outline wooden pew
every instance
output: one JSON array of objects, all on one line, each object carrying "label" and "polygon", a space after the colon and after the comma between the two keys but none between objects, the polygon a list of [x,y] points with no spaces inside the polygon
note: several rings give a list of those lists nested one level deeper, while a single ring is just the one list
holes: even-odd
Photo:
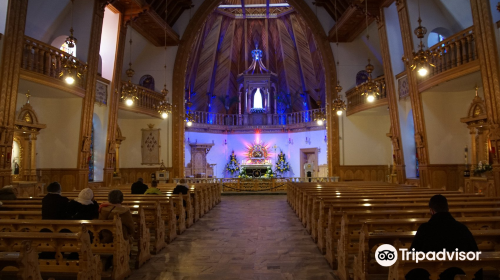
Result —
[{"label": "wooden pew", "polygon": [[[394,219],[408,219],[423,218],[428,220],[431,216],[431,215],[428,209],[422,209],[418,210],[380,210],[374,211],[370,210],[362,211],[352,211],[346,212],[336,211],[329,215],[330,220],[326,234],[325,242],[326,246],[326,252],[325,257],[330,266],[336,268],[338,239],[340,239],[341,233],[342,218],[347,216],[347,220],[351,222],[359,222],[363,220],[373,220],[377,219],[381,220]],[[455,217],[491,217],[500,216],[500,208],[479,208],[457,209],[451,208],[450,213]],[[360,225],[357,232],[359,232]]]},{"label": "wooden pew", "polygon": [[[16,267],[18,271],[16,275],[18,280],[42,280],[38,262],[38,254],[35,249],[31,246],[31,241],[23,241],[18,251],[14,252],[0,252],[0,270],[1,271],[6,267]],[[100,270],[99,272],[99,279],[100,277]],[[2,273],[0,272],[0,277]]]},{"label": "wooden pew", "polygon": [[[416,268],[425,269],[430,275],[430,279],[438,279],[440,274],[446,270],[453,267],[459,268],[465,272],[465,275],[456,277],[455,279],[466,280],[472,280],[475,274],[478,270],[488,268],[500,273],[499,267],[500,261],[500,252],[482,252],[480,256],[480,260],[470,261],[452,261],[448,260],[439,262],[437,266],[435,261],[429,261],[425,260],[418,263],[411,261],[403,261],[399,257],[395,264],[390,267],[389,266],[388,279],[399,280],[405,280],[405,275],[410,271]],[[395,242],[394,246],[398,251],[401,247],[401,243],[399,240]],[[355,277],[354,280],[366,280],[360,277]]]},{"label": "wooden pew", "polygon": [[[358,250],[351,265],[349,261],[349,254],[346,254],[349,244],[346,244],[343,239],[339,239],[338,268],[338,275],[341,280],[346,280],[350,279],[350,268],[352,268],[353,279],[368,279],[369,275],[376,274],[388,275],[388,268],[382,267],[375,262],[371,252],[375,252],[374,248],[381,244],[394,244],[398,239],[404,248],[409,248],[415,235],[416,231],[398,232],[369,232],[367,227],[363,224],[359,239],[358,246]],[[500,229],[491,229],[489,230],[471,230],[472,233],[481,252],[496,252],[500,251]]]},{"label": "wooden pew", "polygon": [[[62,233],[4,232],[0,232],[0,250],[3,252],[20,252],[27,241],[31,242],[31,246],[40,252],[56,252],[56,259],[52,260],[46,259],[38,259],[38,265],[41,273],[52,275],[56,273],[74,274],[80,280],[95,280],[101,278],[101,262],[99,256],[94,256],[90,241],[89,235],[85,226],[81,226],[80,230],[76,233]],[[69,260],[63,258],[63,253],[72,253],[72,251],[79,254],[79,260]],[[111,279],[119,280],[123,279],[130,274],[130,268],[128,274],[124,273]]]}]

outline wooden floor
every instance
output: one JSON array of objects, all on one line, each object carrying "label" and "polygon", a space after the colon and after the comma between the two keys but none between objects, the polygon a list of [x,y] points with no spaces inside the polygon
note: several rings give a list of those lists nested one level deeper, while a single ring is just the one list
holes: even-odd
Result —
[{"label": "wooden floor", "polygon": [[222,196],[222,202],[181,235],[171,244],[158,255],[153,257],[147,264],[140,269],[133,272],[129,280],[177,279],[181,280],[202,279],[212,280],[233,279],[334,279],[333,272],[300,222],[287,203],[285,195],[242,195],[240,196]]}]

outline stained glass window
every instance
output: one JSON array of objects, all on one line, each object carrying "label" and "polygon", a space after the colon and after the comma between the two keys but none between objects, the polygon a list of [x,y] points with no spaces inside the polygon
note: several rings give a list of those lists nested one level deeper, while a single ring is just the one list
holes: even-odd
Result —
[{"label": "stained glass window", "polygon": [[92,126],[91,135],[91,141],[90,148],[89,161],[88,165],[89,167],[89,171],[88,180],[90,181],[94,181],[94,126]]}]

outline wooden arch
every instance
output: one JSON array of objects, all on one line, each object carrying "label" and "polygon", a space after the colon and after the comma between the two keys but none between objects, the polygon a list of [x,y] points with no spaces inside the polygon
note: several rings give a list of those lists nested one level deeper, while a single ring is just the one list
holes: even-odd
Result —
[{"label": "wooden arch", "polygon": [[[191,47],[195,44],[195,35],[203,25],[207,18],[219,5],[220,1],[204,1],[198,9],[190,21],[183,35],[179,45],[174,66],[172,104],[173,105],[172,112],[172,160],[173,178],[184,178],[184,158],[185,106],[184,108],[185,82],[186,74]],[[337,75],[336,73],[335,62],[328,38],[320,22],[306,2],[303,0],[288,0],[288,2],[304,19],[312,31],[322,56],[325,75],[325,79],[326,105],[331,104],[336,95],[335,87]],[[327,136],[328,140],[327,145],[327,155],[328,173],[330,177],[337,173],[340,164],[339,147],[338,115],[332,113],[331,107],[327,106]]]}]

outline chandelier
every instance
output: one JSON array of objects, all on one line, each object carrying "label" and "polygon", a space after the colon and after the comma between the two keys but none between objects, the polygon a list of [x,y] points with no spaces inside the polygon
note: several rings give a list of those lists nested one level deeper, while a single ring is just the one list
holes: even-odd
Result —
[{"label": "chandelier", "polygon": [[344,100],[342,100],[341,96],[338,94],[343,90],[338,81],[336,88],[337,93],[337,97],[338,98],[334,99],[332,106],[334,111],[336,111],[337,116],[341,116],[344,110],[345,112],[346,108],[346,104]]},{"label": "chandelier", "polygon": [[171,104],[164,100],[160,102],[157,108],[158,110],[158,112],[163,119],[167,119],[169,114],[173,113],[172,112],[172,108]]},{"label": "chandelier", "polygon": [[127,69],[126,73],[129,78],[127,82],[126,83],[122,85],[121,94],[121,99],[125,100],[124,101],[127,106],[132,106],[134,103],[134,101],[139,99],[138,96],[138,91],[139,93],[138,87],[134,84],[132,83],[131,79],[135,72],[131,67],[131,63],[129,63],[129,69]]},{"label": "chandelier", "polygon": [[65,44],[66,44],[68,49],[72,49],[75,48],[77,41],[73,34],[74,30],[73,29],[73,16],[74,4],[74,0],[71,0],[71,20],[70,35],[65,40]]},{"label": "chandelier", "polygon": [[62,77],[66,83],[70,85],[74,84],[74,83],[77,78],[81,79],[84,71],[86,71],[86,67],[82,69],[78,65],[78,59],[72,56],[68,57],[70,58],[64,59],[61,72],[59,74],[60,79]]},{"label": "chandelier", "polygon": [[138,96],[139,91],[137,86],[136,85],[132,83],[131,79],[135,73],[135,72],[132,68],[131,57],[132,39],[131,35],[132,35],[130,30],[130,56],[129,69],[125,70],[128,77],[128,81],[124,84],[122,85],[121,94],[121,99],[125,100],[125,104],[128,106],[132,106],[133,105],[135,101],[139,99]]},{"label": "chandelier", "polygon": [[427,29],[421,25],[420,10],[419,0],[418,2],[418,8],[419,16],[418,21],[419,25],[414,31],[415,34],[420,41],[419,45],[419,49],[417,52],[413,52],[411,60],[403,56],[402,60],[410,67],[413,72],[416,68],[418,73],[422,77],[427,75],[429,71],[429,66],[436,67],[434,64],[428,61],[433,57],[441,56],[441,52],[437,51],[431,51],[428,49],[424,51],[424,45],[422,40],[427,32]]},{"label": "chandelier", "polygon": [[361,92],[361,96],[365,95],[367,99],[368,102],[374,102],[376,97],[380,95],[381,90],[384,86],[380,83],[372,79],[372,74],[374,67],[370,62],[370,59],[368,59],[368,63],[365,68],[366,71],[368,76],[367,81],[363,83],[356,87],[356,90]]},{"label": "chandelier", "polygon": [[313,115],[314,122],[315,120],[319,126],[323,125],[326,120],[326,115],[324,111],[322,109],[321,105],[321,101],[317,101],[318,107],[319,107],[318,111],[316,111]]},{"label": "chandelier", "polygon": [[[195,121],[194,111],[193,113],[190,109],[190,108],[192,105],[193,104],[189,101],[186,103],[187,109],[185,116],[186,125],[190,128]],[[190,95],[190,92],[187,93]]]},{"label": "chandelier", "polygon": [[[165,53],[164,70],[165,76],[165,80],[164,87],[161,92],[164,97],[164,100],[160,102],[158,108],[158,112],[163,119],[167,119],[168,118],[168,114],[171,114],[172,110],[172,105],[166,100],[168,93],[168,91],[166,87],[167,77],[167,28],[165,24],[164,34],[165,38],[165,47],[164,45]],[[165,22],[169,22],[167,20],[168,13],[166,8],[165,10]]]}]

